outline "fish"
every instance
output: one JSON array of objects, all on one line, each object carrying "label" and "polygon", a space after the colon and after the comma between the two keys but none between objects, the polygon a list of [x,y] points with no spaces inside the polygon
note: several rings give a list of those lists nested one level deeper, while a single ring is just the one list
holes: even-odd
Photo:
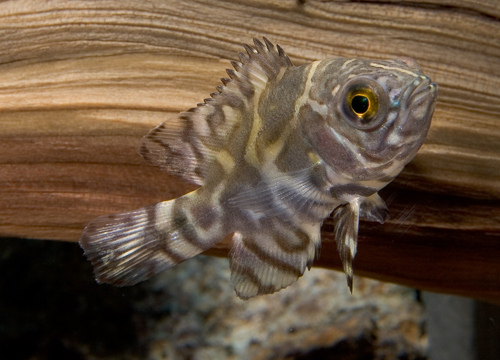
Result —
[{"label": "fish", "polygon": [[281,47],[265,39],[254,39],[254,46],[243,45],[245,50],[227,71],[228,76],[205,101],[179,115],[180,129],[175,130],[165,122],[152,129],[143,139],[139,152],[148,163],[200,187],[182,196],[125,213],[102,216],[90,222],[83,232],[79,242],[86,256],[92,262],[97,282],[123,286],[136,284],[213,247],[226,237],[231,236],[229,260],[231,282],[238,297],[248,299],[258,295],[275,293],[297,281],[319,256],[321,244],[320,231],[323,221],[333,213],[335,224],[335,240],[350,291],[353,285],[353,262],[357,249],[359,219],[383,223],[389,217],[389,210],[377,192],[391,182],[414,157],[426,138],[436,103],[438,85],[425,75],[415,59],[405,57],[387,60],[333,58],[295,66]]}]

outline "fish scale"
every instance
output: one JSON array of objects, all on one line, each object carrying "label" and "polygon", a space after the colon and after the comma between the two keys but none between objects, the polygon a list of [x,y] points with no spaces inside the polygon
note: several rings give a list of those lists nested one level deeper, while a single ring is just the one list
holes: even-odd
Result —
[{"label": "fish scale", "polygon": [[257,295],[274,293],[296,281],[319,255],[321,243],[320,230],[323,220],[333,212],[337,246],[351,292],[353,277],[352,262],[356,253],[359,218],[383,223],[388,215],[387,207],[377,192],[391,181],[413,157],[425,139],[436,101],[437,85],[431,82],[414,60],[408,58],[380,61],[342,58],[318,61],[294,67],[282,49],[264,38],[264,42],[254,39],[254,47],[245,44],[246,53],[239,53],[240,62],[232,61],[234,70],[228,70],[216,92],[195,107],[180,115],[181,129],[173,130],[163,122],[144,137],[139,153],[151,164],[202,187],[179,198],[126,213],[100,217],[92,221],[83,232],[79,242],[94,267],[97,281],[121,285],[135,284],[211,248],[232,233],[230,257],[231,280],[238,296],[247,299]]}]

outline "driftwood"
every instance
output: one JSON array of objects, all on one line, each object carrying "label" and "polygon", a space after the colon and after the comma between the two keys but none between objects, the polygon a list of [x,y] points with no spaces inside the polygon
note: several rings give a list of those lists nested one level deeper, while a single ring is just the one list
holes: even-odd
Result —
[{"label": "driftwood", "polygon": [[[355,273],[430,290],[466,295],[500,303],[500,32],[500,7],[496,0],[478,2],[470,0],[413,2],[339,1],[126,1],[0,1],[0,216],[0,236],[76,241],[86,223],[96,216],[128,210],[179,196],[194,187],[147,165],[136,152],[144,133],[167,118],[176,127],[177,113],[191,107],[210,94],[243,44],[263,35],[284,48],[296,64],[335,56],[379,58],[413,56],[439,85],[439,100],[428,139],[416,158],[392,184],[382,191],[393,216],[385,225],[361,223],[359,251],[354,263]],[[323,225],[323,247],[319,266],[341,268],[334,241],[332,220]],[[226,255],[229,245],[227,239],[208,254]]]}]

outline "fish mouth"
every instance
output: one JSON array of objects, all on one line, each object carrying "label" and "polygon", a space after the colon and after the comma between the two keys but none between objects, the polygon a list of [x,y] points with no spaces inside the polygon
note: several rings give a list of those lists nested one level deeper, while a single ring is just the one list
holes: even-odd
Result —
[{"label": "fish mouth", "polygon": [[391,131],[387,132],[384,141],[381,142],[379,147],[376,152],[379,157],[391,158],[395,158],[406,163],[408,159],[412,158],[416,152],[424,142],[429,128],[436,103],[437,95],[438,85],[426,76],[422,75],[413,79],[411,83],[407,86],[401,98],[400,102],[402,105],[398,118],[391,128]]},{"label": "fish mouth", "polygon": [[437,83],[431,81],[429,77],[425,76],[421,76],[418,78],[422,81],[415,80],[410,88],[413,88],[409,97],[410,107],[418,106],[423,103],[427,104],[430,102],[435,102],[437,98],[437,91],[438,87]]},{"label": "fish mouth", "polygon": [[438,87],[437,83],[431,81],[429,77],[423,75],[416,78],[406,91],[407,95],[407,105],[404,123],[402,125],[402,133],[407,133],[404,135],[411,135],[423,131],[426,133],[430,125],[430,123],[434,110],[437,98]]}]

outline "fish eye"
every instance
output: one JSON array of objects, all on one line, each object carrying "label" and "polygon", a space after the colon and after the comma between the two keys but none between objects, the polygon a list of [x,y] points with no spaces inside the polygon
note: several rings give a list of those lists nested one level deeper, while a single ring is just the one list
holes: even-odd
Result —
[{"label": "fish eye", "polygon": [[356,116],[360,126],[369,125],[372,121],[375,116],[376,118],[378,107],[378,99],[375,93],[371,89],[367,87],[368,88],[355,89],[347,93],[347,101],[350,108],[352,114]]},{"label": "fish eye", "polygon": [[382,123],[385,118],[385,114],[387,110],[387,96],[381,86],[374,80],[367,78],[358,78],[350,81],[346,86],[341,99],[342,105],[342,111],[345,117],[352,126],[361,130],[372,130],[376,128]]},{"label": "fish eye", "polygon": [[352,109],[358,116],[362,116],[369,110],[370,106],[370,101],[367,96],[360,94],[359,95],[355,95],[352,99],[350,104]]}]

